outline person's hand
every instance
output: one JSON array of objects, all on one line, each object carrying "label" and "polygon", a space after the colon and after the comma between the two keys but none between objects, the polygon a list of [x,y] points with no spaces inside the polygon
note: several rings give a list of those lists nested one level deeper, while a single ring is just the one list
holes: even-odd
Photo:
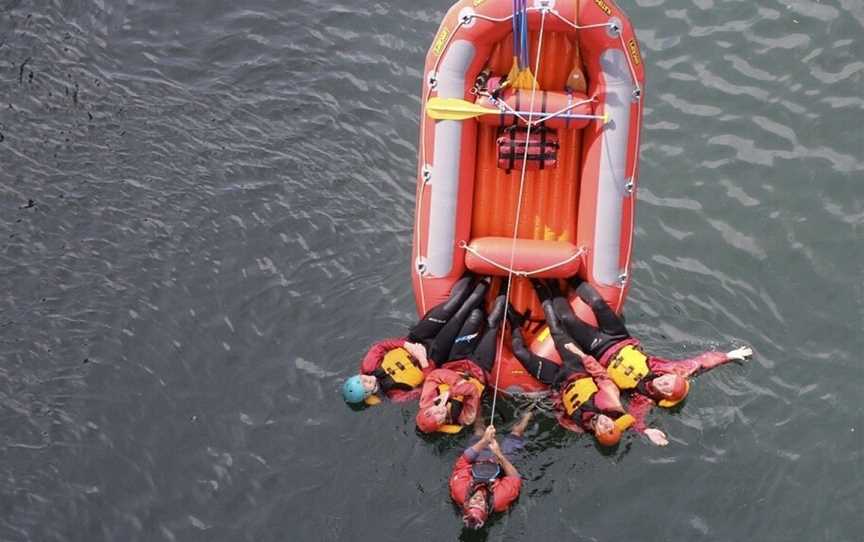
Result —
[{"label": "person's hand", "polygon": [[743,346],[736,349],[730,351],[726,353],[727,358],[731,360],[744,360],[752,356],[753,352],[751,347],[747,346]]},{"label": "person's hand", "polygon": [[488,443],[495,440],[496,431],[494,425],[489,425],[486,429],[482,437],[482,440]]},{"label": "person's hand", "polygon": [[429,365],[426,349],[422,344],[409,342],[406,341],[403,345],[403,348],[413,357],[417,360],[421,368],[427,368]]},{"label": "person's hand", "polygon": [[664,432],[658,429],[654,428],[649,428],[644,430],[644,433],[649,439],[652,443],[658,446],[664,446],[668,445],[668,440]]}]

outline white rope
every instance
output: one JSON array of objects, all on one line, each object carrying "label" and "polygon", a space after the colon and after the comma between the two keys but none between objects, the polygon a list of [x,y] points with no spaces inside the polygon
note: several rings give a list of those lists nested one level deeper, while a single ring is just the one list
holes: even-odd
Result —
[{"label": "white rope", "polygon": [[[510,267],[505,268],[475,252],[477,256],[493,265],[508,271],[508,286],[505,303],[509,303],[513,275],[520,273],[512,269],[520,216],[527,162],[528,145],[526,145],[520,181],[519,196],[513,238]],[[546,13],[551,13],[566,24],[575,30],[583,30],[617,26],[611,22],[586,25],[579,25],[568,20],[555,10],[543,7],[535,8],[531,7],[525,11],[541,11],[541,21],[534,75],[539,72]],[[533,106],[537,88],[535,79],[531,95],[529,116],[527,120],[518,112],[509,107],[504,101],[500,102],[513,114],[527,124],[526,140],[533,126],[561,114],[583,102],[575,104],[545,117],[537,121],[533,121]],[[634,87],[639,91],[639,108],[642,108],[641,87],[638,82],[635,70],[624,40],[623,33],[619,33],[619,40],[626,57]],[[470,19],[459,22],[446,40],[442,51],[433,67],[433,72],[437,73],[438,67],[456,33],[466,22],[471,23]],[[426,148],[425,129],[428,116],[424,110],[422,115],[421,126],[420,155],[421,171],[425,164]],[[415,271],[418,275],[421,298],[421,312],[426,313],[425,291],[423,287],[424,273],[417,268],[415,263]],[[475,13],[471,17],[491,22],[504,22],[512,20],[513,15],[501,18],[495,18]],[[424,179],[418,197],[417,209],[418,215],[422,210],[423,198],[428,182]],[[500,359],[503,348],[503,339],[507,321],[504,317],[496,360]],[[417,247],[418,259],[422,259],[420,247],[420,228],[415,229],[415,243]],[[628,252],[625,267],[629,265],[632,248],[633,229],[629,232]],[[633,157],[630,177],[635,183],[636,157]],[[493,425],[497,396],[497,392],[494,396],[490,421]],[[640,123],[636,125],[636,137],[637,145],[633,152],[638,154],[638,143],[640,135]],[[582,255],[585,248],[581,246],[577,255],[561,264],[556,264],[548,268],[553,268]],[[497,363],[495,387],[497,391],[500,375],[500,363]],[[423,102],[427,104],[432,92],[432,88],[429,84]],[[619,295],[619,307],[625,290],[622,285]],[[631,199],[632,209],[635,193]],[[531,274],[543,271],[534,270]],[[592,102],[597,97],[591,97]]]},{"label": "white rope", "polygon": [[499,106],[499,108],[515,116],[524,123],[529,124],[530,121],[523,116],[522,113],[517,111],[509,105],[506,101],[502,100],[498,100],[496,101]]},{"label": "white rope", "polygon": [[[546,116],[532,122],[535,124],[539,124],[548,120],[564,114],[565,113],[570,110],[586,103],[590,103],[596,100],[596,97],[592,97],[587,99],[576,102]],[[604,117],[601,115],[581,115],[587,118],[596,118],[601,119]]]},{"label": "white rope", "polygon": [[501,270],[522,277],[527,277],[548,271],[567,264],[581,257],[586,251],[585,247],[580,247],[575,254],[559,262],[540,268],[528,271],[517,270],[506,266],[486,257],[474,248],[469,245],[464,241],[460,241],[458,246],[473,254],[480,259]]},{"label": "white rope", "polygon": [[[541,21],[538,39],[537,55],[535,65],[535,69],[532,75],[533,81],[528,116],[528,125],[526,133],[526,143],[522,166],[514,227],[511,248],[510,262],[509,267],[513,267],[519,223],[521,215],[522,200],[527,169],[527,159],[529,148],[527,142],[530,137],[532,125],[534,100],[536,95],[537,85],[536,78],[539,74],[539,69],[542,51],[543,36],[547,11],[544,7],[541,11]],[[496,356],[496,374],[492,407],[490,417],[490,424],[494,426],[494,417],[496,408],[501,366],[500,359],[502,354],[507,320],[505,316],[502,322],[498,350]],[[509,300],[512,290],[512,283],[513,273],[511,269],[508,274],[507,290],[505,300],[505,307],[509,307]]]},{"label": "white rope", "polygon": [[[587,25],[579,25],[570,21],[561,15],[558,11],[554,10],[549,10],[552,14],[575,30],[582,30],[614,26],[614,23],[610,22],[604,23],[598,23]],[[537,9],[542,9],[540,8],[534,8]]]},{"label": "white rope", "polygon": [[[517,111],[504,100],[500,99],[496,99],[487,93],[483,94],[478,93],[478,95],[489,97],[493,104],[498,106],[502,112],[507,112],[516,117],[526,124],[538,125],[548,120],[565,114],[574,108],[584,104],[596,101],[596,97],[593,97],[573,103],[557,111],[550,113],[543,117],[537,120],[528,120],[523,115],[531,112],[523,112]],[[604,115],[590,115],[592,114],[578,115],[574,114],[571,118],[605,119]]]},{"label": "white rope", "polygon": [[501,18],[496,18],[484,15],[477,13],[473,13],[469,16],[471,17],[491,22],[504,22],[512,20],[513,15]]}]

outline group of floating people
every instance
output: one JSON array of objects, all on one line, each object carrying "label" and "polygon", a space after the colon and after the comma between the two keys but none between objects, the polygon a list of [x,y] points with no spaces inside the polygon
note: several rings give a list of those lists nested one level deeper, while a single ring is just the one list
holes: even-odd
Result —
[{"label": "group of floating people", "polygon": [[507,301],[506,280],[502,282],[487,314],[483,302],[495,279],[466,276],[456,282],[446,301],[431,309],[410,329],[406,337],[386,339],[374,344],[361,362],[360,373],[347,379],[341,389],[346,403],[371,406],[385,400],[402,402],[420,399],[415,424],[422,433],[457,433],[466,427],[473,427],[474,435],[452,469],[449,484],[451,498],[460,509],[465,527],[475,529],[483,527],[491,513],[506,511],[520,494],[522,479],[513,462],[518,451],[524,446],[523,435],[533,416],[531,409],[524,413],[500,441],[493,424],[486,427],[479,412],[483,395],[495,382],[492,373],[501,327],[507,327],[512,351],[527,372],[549,387],[554,414],[560,425],[571,431],[588,433],[602,447],[615,447],[627,430],[642,434],[657,446],[669,444],[664,431],[647,425],[647,416],[653,407],[670,408],[680,403],[690,392],[690,378],[701,372],[734,360],[744,360],[753,355],[748,345],[725,352],[707,352],[688,359],[670,361],[643,352],[639,340],[631,336],[623,322],[590,283],[573,276],[564,283],[592,309],[597,327],[576,317],[558,280],[531,279],[561,363],[537,355],[526,346],[522,330],[530,315],[518,313]]}]

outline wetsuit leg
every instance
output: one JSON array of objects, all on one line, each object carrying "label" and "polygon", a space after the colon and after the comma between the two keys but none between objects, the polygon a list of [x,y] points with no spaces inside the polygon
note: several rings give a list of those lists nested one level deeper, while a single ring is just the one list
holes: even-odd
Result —
[{"label": "wetsuit leg", "polygon": [[473,281],[473,276],[467,275],[457,281],[454,285],[447,300],[429,310],[409,331],[408,338],[410,342],[420,342],[431,341],[439,333],[442,328],[458,310],[472,291],[471,285]]},{"label": "wetsuit leg", "polygon": [[487,320],[487,328],[470,358],[476,364],[488,373],[492,373],[492,368],[495,360],[497,343],[498,332],[505,313],[506,303],[506,292],[500,292],[496,298],[495,302]]},{"label": "wetsuit leg", "polygon": [[463,325],[454,341],[454,343],[449,355],[449,360],[454,360],[467,358],[474,351],[481,339],[481,335],[486,319],[483,309],[478,307],[471,312]]},{"label": "wetsuit leg", "polygon": [[521,328],[514,328],[512,335],[512,351],[528,373],[544,384],[551,386],[559,381],[559,373],[562,367],[549,360],[535,354],[528,349],[524,343],[524,339]]},{"label": "wetsuit leg", "polygon": [[[581,356],[565,348],[568,343],[576,343],[580,348],[584,348],[580,342],[570,336],[560,317],[561,313],[570,316],[572,320],[576,320],[575,316],[558,288],[557,281],[549,281],[545,283],[532,278],[532,283],[541,302],[547,324],[557,351],[563,362],[573,370],[582,370]],[[593,327],[586,325],[585,333],[596,331]],[[563,304],[560,308],[556,306]]]},{"label": "wetsuit leg", "polygon": [[471,293],[452,317],[446,322],[427,348],[429,360],[431,359],[439,366],[450,359],[450,352],[458,335],[460,330],[474,309],[480,307],[483,301],[490,281],[484,279],[476,285]]},{"label": "wetsuit leg", "polygon": [[587,282],[583,282],[576,290],[577,294],[591,307],[594,313],[601,331],[610,336],[627,338],[629,334],[624,323],[597,291]]}]

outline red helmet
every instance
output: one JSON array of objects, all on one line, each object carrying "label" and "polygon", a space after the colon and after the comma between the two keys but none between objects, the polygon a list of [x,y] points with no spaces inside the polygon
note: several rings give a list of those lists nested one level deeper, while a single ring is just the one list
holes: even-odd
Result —
[{"label": "red helmet", "polygon": [[604,432],[595,432],[594,435],[599,444],[603,446],[610,447],[617,445],[621,439],[622,435],[622,430],[615,424],[610,431]]},{"label": "red helmet", "polygon": [[668,394],[659,394],[658,401],[659,406],[668,408],[674,406],[683,400],[689,392],[689,380],[677,374],[672,374],[673,380],[672,391]]}]

